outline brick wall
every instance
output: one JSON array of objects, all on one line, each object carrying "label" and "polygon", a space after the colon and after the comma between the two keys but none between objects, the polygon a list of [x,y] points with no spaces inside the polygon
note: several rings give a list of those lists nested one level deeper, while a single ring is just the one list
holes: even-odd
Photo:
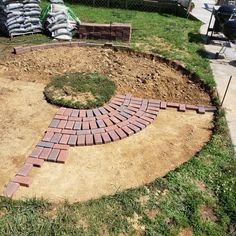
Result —
[{"label": "brick wall", "polygon": [[130,41],[132,28],[131,29],[131,24],[122,24],[118,23],[106,24],[83,23],[80,24],[79,34],[79,38],[82,39],[98,39],[111,40],[126,41]]}]

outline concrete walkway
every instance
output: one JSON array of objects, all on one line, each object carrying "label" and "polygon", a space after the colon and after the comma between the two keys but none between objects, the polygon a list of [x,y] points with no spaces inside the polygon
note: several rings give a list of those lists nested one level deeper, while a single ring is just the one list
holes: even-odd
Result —
[{"label": "concrete walkway", "polygon": [[[223,106],[226,112],[226,117],[228,124],[235,152],[236,152],[236,96],[236,47],[235,44],[232,48],[227,48],[222,58],[218,59],[211,59],[210,62],[211,68],[213,72],[214,78],[217,84],[217,89],[221,100],[222,100],[229,78],[232,75],[231,83],[227,94],[225,98]],[[206,34],[211,14],[211,10],[215,3],[215,0],[193,0],[195,7],[193,10],[192,15],[200,20],[204,23],[199,32],[204,35]],[[220,50],[221,46],[219,42],[219,44],[213,44],[205,45],[205,49],[209,52],[209,55],[213,55]]]}]

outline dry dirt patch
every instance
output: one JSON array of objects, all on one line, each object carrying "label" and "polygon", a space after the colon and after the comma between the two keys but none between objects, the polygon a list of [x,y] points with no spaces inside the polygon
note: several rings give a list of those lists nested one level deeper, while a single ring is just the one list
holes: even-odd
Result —
[{"label": "dry dirt patch", "polygon": [[0,192],[2,192],[5,184],[13,177],[22,166],[27,157],[32,151],[34,146],[38,143],[49,124],[51,119],[55,115],[57,108],[47,104],[48,103],[44,100],[43,93],[44,85],[37,83],[21,81],[16,81],[0,77],[0,127],[0,155],[1,159],[0,166]]},{"label": "dry dirt patch", "polygon": [[104,195],[109,195],[125,189],[132,188],[151,182],[158,177],[163,176],[167,173],[188,160],[208,141],[211,135],[211,127],[212,113],[201,115],[191,111],[184,113],[177,112],[176,110],[170,110],[166,111],[161,111],[153,124],[146,128],[141,132],[133,136],[110,144],[87,147],[80,147],[70,148],[70,155],[65,165],[50,163],[45,163],[40,170],[35,168],[31,175],[34,180],[30,188],[22,188],[16,193],[15,198],[18,199],[32,197],[42,197],[54,201],[58,201],[66,199],[71,202],[84,201],[94,198],[98,198]]},{"label": "dry dirt patch", "polygon": [[181,231],[178,235],[179,236],[192,236],[193,235],[193,231],[191,227],[187,228],[186,228],[182,230]]},{"label": "dry dirt patch", "polygon": [[53,77],[57,75],[63,75],[64,73],[81,72],[98,73],[103,74],[117,83],[117,94],[132,93],[134,96],[146,98],[155,98],[167,101],[183,102],[184,103],[210,105],[210,96],[198,85],[191,81],[185,76],[168,65],[164,63],[131,53],[118,51],[117,53],[111,49],[98,48],[80,47],[75,48],[61,47],[61,48],[36,51],[22,55],[6,54],[0,64],[0,75],[7,75],[22,80],[42,82],[46,83]]},{"label": "dry dirt patch", "polygon": [[52,92],[55,94],[54,97],[56,99],[60,99],[62,98],[66,100],[74,100],[79,102],[83,104],[87,104],[85,103],[89,100],[96,101],[96,97],[91,94],[93,93],[89,92],[73,92],[71,88],[67,86],[66,88],[66,85],[63,89],[59,89],[56,91],[55,92],[55,88],[51,88],[51,91],[49,88],[49,92]]},{"label": "dry dirt patch", "polygon": [[215,214],[214,210],[210,207],[206,205],[203,205],[200,209],[200,214],[202,217],[204,221],[209,221],[216,222],[218,219],[216,215]]}]

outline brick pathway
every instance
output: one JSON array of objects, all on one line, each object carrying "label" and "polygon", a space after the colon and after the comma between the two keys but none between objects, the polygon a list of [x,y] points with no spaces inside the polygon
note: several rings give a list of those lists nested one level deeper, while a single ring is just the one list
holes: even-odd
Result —
[{"label": "brick pathway", "polygon": [[153,122],[157,116],[160,109],[165,109],[169,107],[176,108],[181,112],[185,112],[187,110],[195,110],[202,115],[206,112],[212,112],[216,110],[216,107],[206,106],[199,106],[168,102],[164,102],[159,100],[135,98],[130,94],[114,97],[110,102],[102,107],[93,109],[85,110],[73,109],[61,107],[51,122],[42,139],[36,146],[29,157],[26,160],[22,168],[17,173],[15,177],[9,182],[4,191],[3,195],[10,198],[20,186],[30,187],[32,180],[28,175],[33,167],[41,167],[45,160],[46,161],[64,163],[69,155],[69,146],[84,146],[104,144],[122,139],[132,135],[140,131]]}]

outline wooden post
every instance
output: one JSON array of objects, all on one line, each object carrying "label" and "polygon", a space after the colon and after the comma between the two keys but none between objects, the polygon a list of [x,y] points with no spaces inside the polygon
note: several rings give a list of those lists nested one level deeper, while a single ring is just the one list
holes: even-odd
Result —
[{"label": "wooden post", "polygon": [[125,8],[128,9],[128,0],[125,0]]},{"label": "wooden post", "polygon": [[231,75],[228,82],[224,95],[222,100],[221,107],[223,105],[226,95],[228,91],[228,89],[232,79],[232,75]]},{"label": "wooden post", "polygon": [[189,17],[192,3],[192,0],[189,0],[189,2],[187,10],[187,19]]}]

